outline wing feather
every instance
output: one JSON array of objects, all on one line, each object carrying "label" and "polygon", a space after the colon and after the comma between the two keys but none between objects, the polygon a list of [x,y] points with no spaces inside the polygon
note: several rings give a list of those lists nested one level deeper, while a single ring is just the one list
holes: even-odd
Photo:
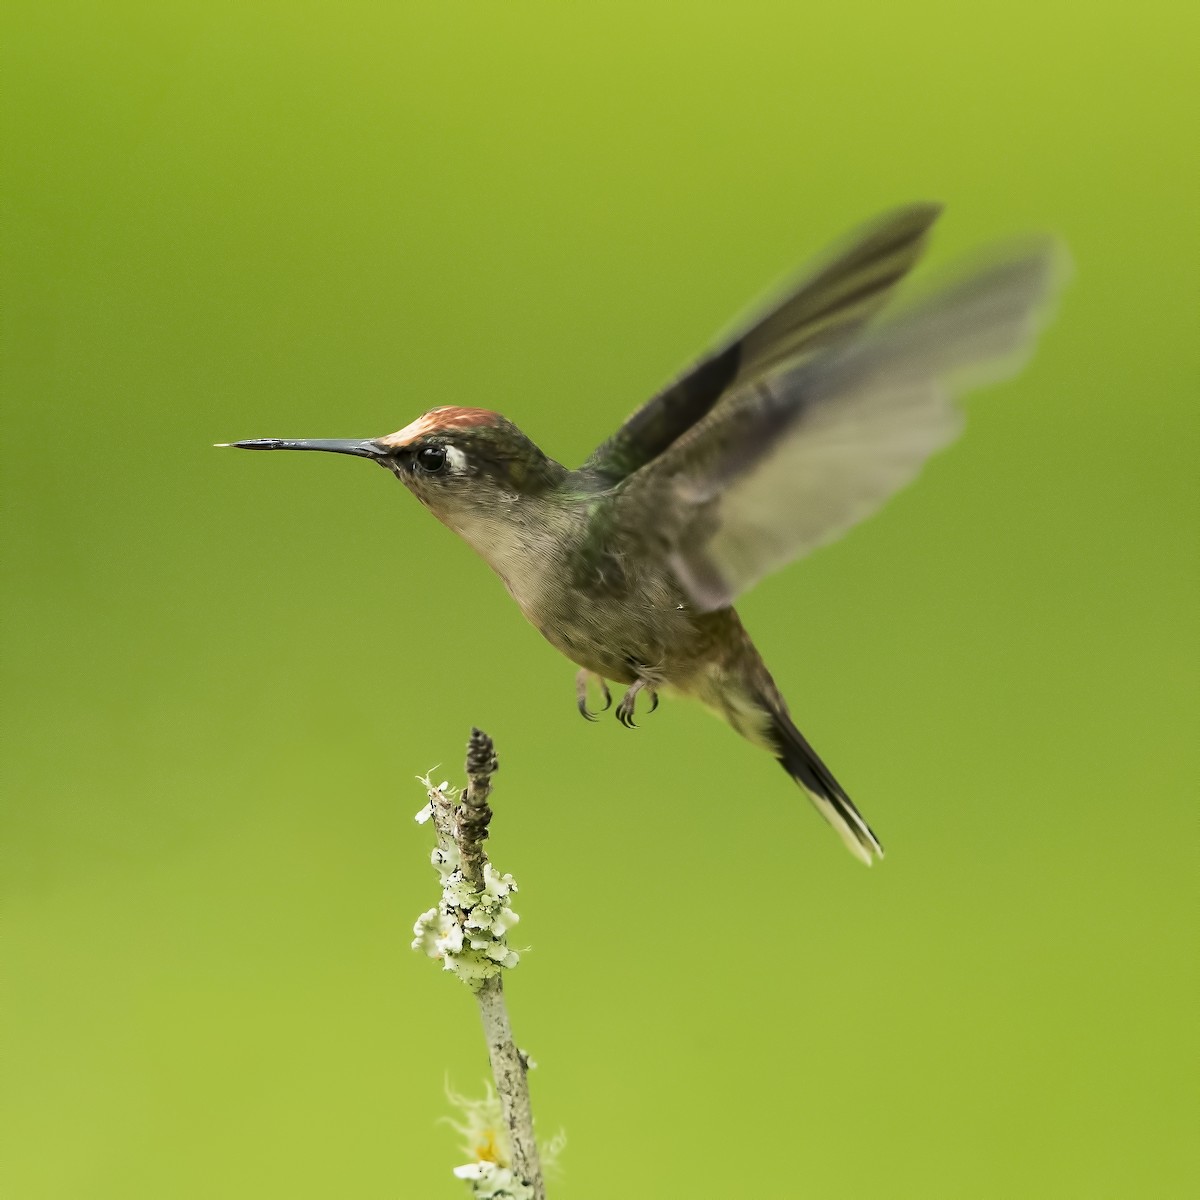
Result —
[{"label": "wing feather", "polygon": [[951,399],[968,386],[1013,373],[1032,344],[1062,259],[1056,244],[1045,242],[1004,253],[851,341],[771,373],[741,389],[660,458],[629,480],[622,504],[657,513],[654,553],[666,553],[683,587],[702,611],[723,607],[769,572],[843,533],[916,476],[928,457],[955,437],[962,421]]},{"label": "wing feather", "polygon": [[935,204],[914,204],[893,211],[861,229],[804,274],[783,298],[740,328],[738,332],[638,409],[612,437],[595,450],[583,466],[615,482],[625,478],[657,457],[716,407],[723,397],[784,364],[852,334],[877,313],[922,254],[930,228],[942,210]]}]

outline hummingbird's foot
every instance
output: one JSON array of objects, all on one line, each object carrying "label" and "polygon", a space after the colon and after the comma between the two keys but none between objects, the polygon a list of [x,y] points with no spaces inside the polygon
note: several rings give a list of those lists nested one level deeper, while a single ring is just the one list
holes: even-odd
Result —
[{"label": "hummingbird's foot", "polygon": [[606,711],[612,706],[612,697],[606,682],[603,677],[585,669],[581,669],[577,674],[576,682],[577,707],[581,715],[588,721],[595,721],[598,717],[587,706],[587,688],[589,679],[595,680],[604,700],[603,708],[599,711]]},{"label": "hummingbird's foot", "polygon": [[615,714],[618,720],[627,728],[638,728],[633,718],[635,713],[637,697],[642,690],[647,690],[651,698],[651,704],[649,712],[653,712],[658,706],[659,698],[654,685],[647,680],[639,678],[627,690],[618,705]]}]

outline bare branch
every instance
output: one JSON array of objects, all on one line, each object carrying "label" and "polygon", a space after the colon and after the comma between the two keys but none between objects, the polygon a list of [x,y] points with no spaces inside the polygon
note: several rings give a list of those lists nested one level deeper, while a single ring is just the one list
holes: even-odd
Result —
[{"label": "bare branch", "polygon": [[488,835],[488,830],[493,814],[488,802],[492,787],[492,776],[499,766],[492,740],[487,734],[473,727],[468,744],[465,768],[468,780],[468,785],[455,812],[455,839],[461,852],[463,876],[468,882],[480,890],[484,885],[484,868],[488,860],[482,844]]},{"label": "bare branch", "polygon": [[545,1200],[546,1195],[538,1148],[534,1134],[531,1104],[527,1081],[526,1059],[515,1044],[504,999],[502,977],[498,974],[484,982],[476,991],[494,1078],[508,1129],[511,1148],[511,1166],[515,1175],[532,1189],[534,1200]]}]

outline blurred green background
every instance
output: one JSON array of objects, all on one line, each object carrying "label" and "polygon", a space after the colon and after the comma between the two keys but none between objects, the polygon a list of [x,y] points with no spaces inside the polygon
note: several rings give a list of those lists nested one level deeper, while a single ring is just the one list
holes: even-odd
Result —
[{"label": "blurred green background", "polygon": [[[1184,181],[1195,6],[1046,3],[777,5],[16,3],[4,8],[6,696],[4,1194],[15,1198],[456,1197],[444,1085],[476,1091],[487,1071],[471,995],[407,948],[413,919],[436,898],[417,772],[455,779],[472,722],[496,736],[502,761],[493,856],[521,882],[519,943],[533,947],[508,986],[518,1036],[542,1064],[532,1080],[541,1128],[570,1137],[556,1197],[1141,1197],[1185,1194],[1195,1046],[1194,889],[1196,519],[1195,190]],[[667,703],[634,734],[574,713],[571,668],[527,627],[495,578],[384,473],[345,459],[217,453],[210,443],[244,436],[375,436],[442,402],[500,408],[559,459],[574,463],[756,296],[845,229],[897,202],[946,201],[932,262],[1029,228],[1059,231],[1077,263],[1057,321],[1024,375],[972,398],[967,436],[882,515],[751,595],[742,611],[806,731],[860,803],[890,851],[879,870],[856,865],[773,764],[689,706]]]}]

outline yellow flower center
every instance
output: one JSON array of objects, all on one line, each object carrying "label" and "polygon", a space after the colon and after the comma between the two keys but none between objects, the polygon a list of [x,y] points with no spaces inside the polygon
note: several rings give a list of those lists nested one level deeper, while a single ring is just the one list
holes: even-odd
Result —
[{"label": "yellow flower center", "polygon": [[504,1165],[501,1160],[501,1155],[495,1132],[490,1129],[482,1130],[482,1142],[474,1147],[475,1160],[482,1162],[488,1162],[498,1165]]}]

